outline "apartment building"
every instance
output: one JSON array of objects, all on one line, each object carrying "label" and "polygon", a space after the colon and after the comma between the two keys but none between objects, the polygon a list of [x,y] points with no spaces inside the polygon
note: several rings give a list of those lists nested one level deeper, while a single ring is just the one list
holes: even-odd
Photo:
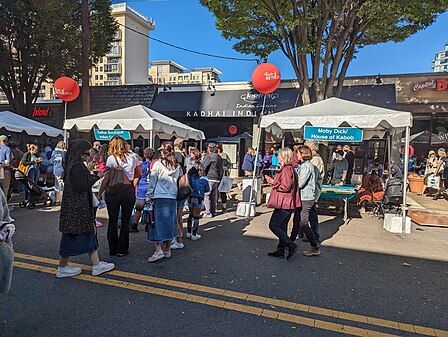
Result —
[{"label": "apartment building", "polygon": [[[111,4],[112,14],[119,26],[116,32],[109,51],[106,55],[101,58],[96,66],[91,69],[90,86],[102,86],[132,84],[146,84],[148,81],[146,70],[148,66],[149,52],[149,40],[147,36],[149,32],[155,29],[155,21],[151,18],[146,17],[125,3]],[[38,97],[45,99],[53,99],[53,87],[52,83],[43,83]]]},{"label": "apartment building", "polygon": [[446,43],[443,50],[439,51],[435,53],[435,57],[432,61],[433,65],[430,67],[432,68],[434,72],[448,72],[448,43]]},{"label": "apartment building", "polygon": [[189,69],[171,60],[160,60],[158,61],[152,61],[148,70],[148,80],[150,83],[159,84],[202,84],[215,83],[220,82],[219,76],[223,73],[214,67],[195,68]]}]

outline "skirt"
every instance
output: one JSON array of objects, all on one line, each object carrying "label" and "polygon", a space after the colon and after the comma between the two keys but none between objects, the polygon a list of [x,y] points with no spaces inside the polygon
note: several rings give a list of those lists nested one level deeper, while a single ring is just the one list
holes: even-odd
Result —
[{"label": "skirt", "polygon": [[158,242],[172,240],[173,238],[178,236],[177,223],[177,201],[174,199],[158,198],[154,200],[153,206],[154,216],[154,226],[149,226],[148,231],[148,241],[154,242]]},{"label": "skirt", "polygon": [[87,234],[62,234],[60,245],[59,255],[64,257],[82,255],[82,254],[94,252],[98,247],[98,243],[96,235],[93,231]]}]

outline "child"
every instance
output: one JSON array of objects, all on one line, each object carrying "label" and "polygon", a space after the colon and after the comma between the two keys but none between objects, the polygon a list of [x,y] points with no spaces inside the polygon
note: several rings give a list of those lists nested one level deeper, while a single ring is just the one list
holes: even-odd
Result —
[{"label": "child", "polygon": [[193,163],[191,168],[188,172],[188,178],[189,182],[192,192],[188,199],[189,205],[189,217],[187,223],[187,238],[195,241],[200,239],[202,235],[196,234],[199,226],[199,221],[200,215],[203,205],[204,194],[210,191],[209,183],[207,178],[204,174],[201,162],[198,160]]}]

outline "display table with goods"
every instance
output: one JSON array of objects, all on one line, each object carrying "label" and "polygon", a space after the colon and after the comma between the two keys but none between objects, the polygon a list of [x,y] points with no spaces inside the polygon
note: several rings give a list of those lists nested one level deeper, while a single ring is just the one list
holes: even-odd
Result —
[{"label": "display table with goods", "polygon": [[344,216],[344,222],[346,223],[348,220],[348,204],[350,200],[354,198],[357,194],[358,188],[354,185],[344,185],[340,186],[330,185],[322,185],[322,192],[319,199],[320,204],[323,200],[327,205],[329,200],[340,200],[344,202],[343,212]]}]

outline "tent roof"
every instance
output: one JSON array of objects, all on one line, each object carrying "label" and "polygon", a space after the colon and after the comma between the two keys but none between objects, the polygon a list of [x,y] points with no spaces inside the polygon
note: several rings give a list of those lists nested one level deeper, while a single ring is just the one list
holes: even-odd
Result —
[{"label": "tent roof", "polygon": [[110,111],[78,118],[65,120],[64,129],[70,129],[75,127],[80,131],[90,131],[95,125],[100,129],[113,129],[118,128],[142,134],[146,134],[151,130],[161,138],[170,138],[174,136],[186,139],[194,139],[196,140],[205,139],[204,133],[172,119],[160,113],[141,105],[136,105],[131,107]]},{"label": "tent roof", "polygon": [[357,127],[369,132],[365,132],[365,136],[371,137],[375,135],[382,137],[387,130],[396,129],[402,129],[408,126],[412,126],[412,114],[409,112],[399,111],[353,102],[333,97],[328,99],[311,104],[291,109],[281,112],[261,117],[261,127],[275,134],[285,130],[295,130],[300,129],[306,125],[332,127],[346,126]]},{"label": "tent roof", "polygon": [[39,136],[45,133],[48,136],[52,137],[56,137],[63,134],[63,130],[58,129],[31,119],[25,117],[17,114],[10,111],[0,111],[0,128],[3,127],[9,131],[19,133],[25,131],[28,135]]}]

